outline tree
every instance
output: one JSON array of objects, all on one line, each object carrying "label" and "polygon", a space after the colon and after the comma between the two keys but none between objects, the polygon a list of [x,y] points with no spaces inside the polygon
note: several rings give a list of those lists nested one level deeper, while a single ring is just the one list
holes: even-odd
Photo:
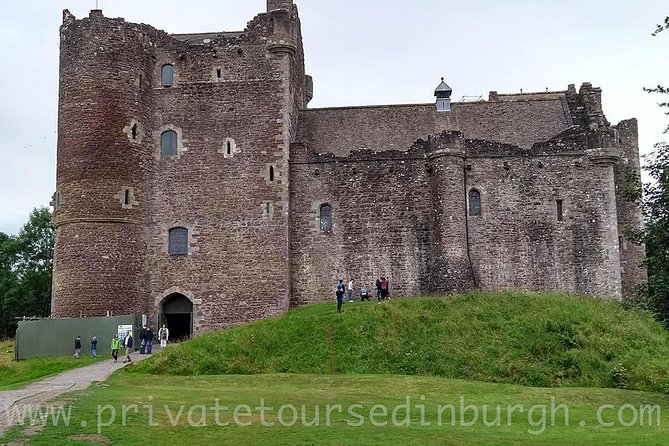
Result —
[{"label": "tree", "polygon": [[12,237],[4,233],[0,232],[0,338],[9,336],[9,328],[12,321],[10,318],[12,296],[16,288],[16,278],[11,268],[14,256],[14,245]]},{"label": "tree", "polygon": [[51,222],[51,214],[48,208],[41,207],[32,211],[28,221],[15,237],[0,233],[0,337],[5,337],[13,334],[15,317],[26,316],[49,316],[51,299],[54,236],[54,232]]},{"label": "tree", "polygon": [[[630,197],[641,202],[645,219],[645,229],[632,235],[638,241],[646,244],[646,254],[645,263],[648,269],[648,283],[641,291],[641,300],[647,308],[654,312],[660,321],[669,329],[669,143],[665,141],[654,144],[654,151],[644,157],[644,168],[653,181],[643,185],[643,198],[640,189]],[[669,94],[669,89],[659,84],[656,88],[643,88],[648,93],[665,95]],[[666,17],[652,35],[656,36],[669,28],[669,17]],[[663,109],[669,109],[668,100],[657,104]],[[669,124],[663,133],[669,133]],[[669,110],[664,113],[669,116]]]}]

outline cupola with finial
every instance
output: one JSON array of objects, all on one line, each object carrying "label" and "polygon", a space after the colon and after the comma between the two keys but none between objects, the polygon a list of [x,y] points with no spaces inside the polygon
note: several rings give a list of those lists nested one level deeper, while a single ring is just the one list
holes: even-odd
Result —
[{"label": "cupola with finial", "polygon": [[441,82],[435,91],[435,95],[437,99],[436,102],[437,112],[446,112],[451,111],[451,99],[452,89],[444,82],[444,78],[442,76]]}]

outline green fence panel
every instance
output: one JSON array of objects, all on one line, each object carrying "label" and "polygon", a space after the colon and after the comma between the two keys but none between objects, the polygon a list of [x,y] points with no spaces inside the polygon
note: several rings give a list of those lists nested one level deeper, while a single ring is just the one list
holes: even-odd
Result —
[{"label": "green fence panel", "polygon": [[[120,326],[132,326],[132,332],[135,336],[141,326],[141,315],[126,315],[122,316],[79,318],[48,319],[19,322],[16,337],[16,358],[20,360],[36,357],[49,356],[66,356],[74,354],[74,343],[77,336],[81,337],[82,355],[91,355],[91,338],[96,335],[98,341],[97,348],[98,357],[112,354],[110,347],[112,338],[118,331]],[[139,345],[137,339],[134,344]]]}]

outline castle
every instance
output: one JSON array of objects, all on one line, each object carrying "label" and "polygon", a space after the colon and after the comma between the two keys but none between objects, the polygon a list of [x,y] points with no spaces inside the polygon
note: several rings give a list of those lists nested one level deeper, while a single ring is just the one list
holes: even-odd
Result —
[{"label": "castle", "polygon": [[53,203],[56,238],[52,311],[54,318],[146,313],[152,325],[168,323],[179,336],[282,314],[294,305],[333,299],[336,280],[355,278],[358,285],[389,276],[392,295],[411,296],[481,289],[560,290],[617,299],[645,280],[642,247],[627,242],[622,228],[643,224],[639,209],[622,198],[627,179],[639,170],[637,123],[633,118],[611,126],[602,111],[601,90],[587,83],[561,91],[513,94],[490,93],[488,101],[451,103],[451,89],[443,81],[435,92],[437,103],[312,109],[306,107],[313,95],[312,78],[306,75],[298,10],[291,0],[267,0],[267,12],[257,15],[242,32],[171,35],[147,26],[104,17],[99,9],[80,21],[65,10],[61,29],[57,185]]}]

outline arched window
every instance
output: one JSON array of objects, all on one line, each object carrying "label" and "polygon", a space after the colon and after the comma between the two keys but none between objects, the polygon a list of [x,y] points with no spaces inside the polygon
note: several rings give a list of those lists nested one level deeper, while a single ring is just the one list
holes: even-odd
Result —
[{"label": "arched window", "polygon": [[173,66],[169,64],[167,64],[162,66],[161,73],[161,85],[164,87],[171,87],[173,84]]},{"label": "arched window", "polygon": [[169,255],[188,255],[188,229],[181,227],[177,227],[169,230]]},{"label": "arched window", "polygon": [[469,193],[469,216],[481,216],[481,195],[479,191],[475,189],[471,189]]},{"label": "arched window", "polygon": [[177,155],[177,133],[171,130],[167,130],[161,134],[161,155],[165,157]]},{"label": "arched window", "polygon": [[320,208],[320,227],[322,232],[327,233],[332,233],[332,207],[328,204],[323,204]]}]

